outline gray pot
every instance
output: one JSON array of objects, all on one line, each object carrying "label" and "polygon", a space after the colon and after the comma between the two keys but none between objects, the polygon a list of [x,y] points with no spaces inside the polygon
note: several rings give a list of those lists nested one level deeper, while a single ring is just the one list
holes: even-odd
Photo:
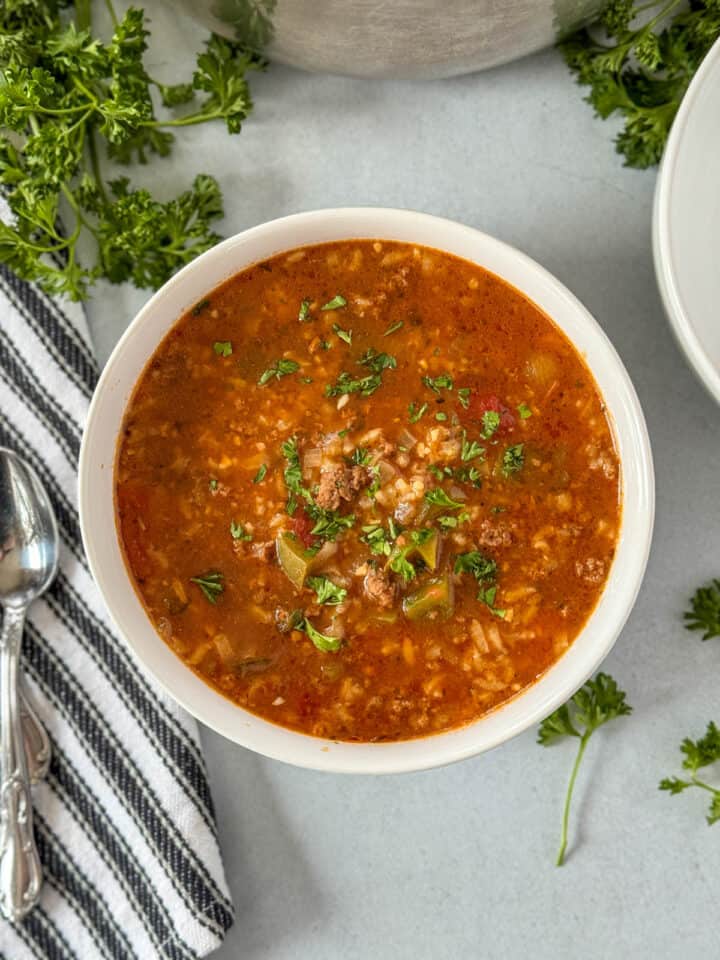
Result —
[{"label": "gray pot", "polygon": [[439,78],[487,68],[541,49],[591,19],[602,5],[602,0],[179,0],[189,13],[204,25],[226,36],[250,36],[276,61],[311,70],[368,77]]}]

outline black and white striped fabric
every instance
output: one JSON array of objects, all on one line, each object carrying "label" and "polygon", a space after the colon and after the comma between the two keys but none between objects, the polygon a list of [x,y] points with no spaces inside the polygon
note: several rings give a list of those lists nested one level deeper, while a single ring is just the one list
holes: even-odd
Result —
[{"label": "black and white striped fabric", "polygon": [[62,541],[60,572],[48,593],[32,606],[24,638],[23,665],[31,693],[52,740],[52,760],[48,778],[34,789],[36,833],[45,881],[39,905],[22,923],[13,926],[0,918],[0,956],[5,960],[104,960],[168,958],[184,960],[205,955],[217,947],[234,919],[218,847],[213,808],[195,723],[141,672],[124,642],[112,630],[82,550],[76,504],[76,470],[83,422],[97,375],[84,317],[77,305],[56,302],[0,265],[0,445],[12,448],[34,467],[52,496]]}]

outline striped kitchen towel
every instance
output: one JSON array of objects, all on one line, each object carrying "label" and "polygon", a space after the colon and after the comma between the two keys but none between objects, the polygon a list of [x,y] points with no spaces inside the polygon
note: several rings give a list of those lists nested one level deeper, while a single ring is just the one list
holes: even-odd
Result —
[{"label": "striped kitchen towel", "polygon": [[61,536],[61,566],[50,591],[30,609],[24,640],[23,663],[33,700],[52,740],[52,759],[47,779],[34,787],[35,827],[45,881],[39,905],[19,925],[0,920],[0,956],[5,960],[71,960],[176,958],[182,960],[205,955],[218,946],[234,918],[220,858],[213,807],[195,723],[141,671],[122,639],[114,632],[88,568],[81,544],[77,509],[76,474],[83,422],[98,374],[82,309],[50,298],[0,265],[0,445],[12,448],[35,468],[53,500]]}]

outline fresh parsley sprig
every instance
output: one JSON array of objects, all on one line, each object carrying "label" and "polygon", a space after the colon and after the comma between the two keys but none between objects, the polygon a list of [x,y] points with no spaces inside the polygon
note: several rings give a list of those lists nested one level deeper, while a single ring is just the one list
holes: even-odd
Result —
[{"label": "fresh parsley sprig", "polygon": [[720,4],[715,0],[695,0],[689,5],[679,0],[658,0],[637,6],[629,0],[609,0],[601,12],[600,25],[606,36],[598,35],[597,29],[583,29],[559,45],[579,84],[590,87],[587,100],[602,119],[618,113],[624,118],[624,126],[615,141],[617,151],[624,156],[626,165],[644,168],[658,163],[676,112],[694,74],[713,43],[720,35]]},{"label": "fresh parsley sprig", "polygon": [[594,731],[611,719],[628,715],[632,712],[631,706],[627,704],[625,692],[619,689],[615,680],[606,673],[600,672],[586,683],[572,698],[543,721],[539,729],[538,743],[544,746],[552,745],[565,737],[576,737],[579,741],[578,749],[567,788],[562,820],[561,839],[556,865],[561,866],[564,861],[568,838],[568,823],[573,791],[579,768],[588,742]]},{"label": "fresh parsley sprig", "polygon": [[703,632],[701,639],[706,641],[715,637],[720,637],[720,579],[715,578],[706,586],[698,588],[690,601],[690,609],[684,612],[683,616],[686,629]]},{"label": "fresh parsley sprig", "polygon": [[690,773],[689,779],[674,777],[664,778],[659,785],[659,789],[666,791],[674,796],[690,788],[699,788],[710,793],[710,806],[706,818],[709,826],[720,820],[720,788],[714,787],[698,777],[698,771],[720,760],[720,730],[712,720],[708,725],[704,736],[695,741],[686,737],[681,744],[680,749],[684,756],[682,767]]},{"label": "fresh parsley sprig", "polygon": [[[17,0],[0,5],[0,182],[13,218],[0,224],[0,260],[25,280],[38,281],[48,292],[82,300],[99,277],[117,283],[130,280],[138,287],[156,287],[219,239],[210,226],[223,215],[222,196],[214,178],[200,173],[191,187],[170,201],[160,202],[146,189],[133,187],[125,176],[108,181],[102,170],[103,157],[124,164],[170,153],[174,129],[220,119],[232,134],[238,133],[252,106],[245,74],[261,62],[239,45],[213,35],[198,56],[192,80],[168,87],[153,80],[142,63],[148,37],[143,10],[131,7],[119,20],[108,2],[115,28],[106,42],[92,34],[89,0],[70,4],[71,12],[52,0]],[[159,117],[151,95],[155,88],[165,109]],[[181,114],[166,113],[197,99],[193,107]],[[95,252],[80,260],[78,250],[81,243]]]}]

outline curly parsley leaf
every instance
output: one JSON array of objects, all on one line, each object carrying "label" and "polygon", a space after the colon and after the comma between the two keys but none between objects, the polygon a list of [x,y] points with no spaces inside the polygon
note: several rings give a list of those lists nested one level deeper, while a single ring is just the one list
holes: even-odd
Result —
[{"label": "curly parsley leaf", "polygon": [[233,520],[231,520],[230,527],[230,532],[233,540],[242,541],[252,541],[252,534],[246,531],[242,525],[237,523]]},{"label": "curly parsley leaf", "polygon": [[421,382],[427,387],[435,393],[439,395],[442,389],[453,390],[453,378],[448,374],[442,374],[434,378],[427,376],[421,377]]},{"label": "curly parsley leaf", "polygon": [[666,791],[673,795],[678,794],[689,788],[699,788],[711,794],[709,810],[706,819],[709,826],[720,820],[720,789],[709,784],[697,776],[698,771],[720,760],[720,730],[712,720],[708,725],[704,736],[695,741],[689,738],[683,740],[680,749],[684,756],[682,767],[691,773],[688,780],[675,777],[664,778],[659,784],[659,789]]},{"label": "curly parsley leaf", "polygon": [[524,465],[524,444],[520,443],[508,447],[503,454],[502,469],[502,473],[506,478],[520,471]]},{"label": "curly parsley leaf", "polygon": [[[223,213],[221,193],[214,179],[201,173],[190,188],[171,200],[159,201],[148,190],[132,187],[126,177],[108,181],[101,168],[106,157],[118,163],[147,162],[153,155],[166,156],[174,144],[171,130],[220,118],[235,133],[251,107],[245,74],[258,63],[237,44],[213,35],[198,58],[193,82],[164,85],[152,80],[143,63],[148,38],[143,10],[131,7],[116,24],[107,42],[93,35],[89,3],[71,5],[13,0],[0,7],[0,181],[12,215],[0,225],[0,260],[24,279],[38,282],[48,292],[82,300],[100,277],[115,283],[130,281],[141,287],[156,287],[219,239],[211,226]],[[206,97],[181,115],[156,115],[151,90],[156,87],[166,109],[189,103],[200,90]],[[58,224],[61,199],[64,229]]]},{"label": "curly parsley leaf", "polygon": [[347,590],[336,584],[326,576],[313,576],[308,578],[306,582],[309,587],[316,592],[316,599],[318,604],[329,605],[338,605],[344,602],[347,595]]},{"label": "curly parsley leaf", "polygon": [[628,715],[633,711],[626,701],[626,693],[619,689],[615,680],[606,673],[600,672],[586,683],[567,703],[559,708],[543,721],[539,728],[538,743],[544,746],[549,746],[568,736],[576,738],[580,741],[567,789],[562,821],[561,840],[556,865],[562,866],[567,846],[569,816],[574,786],[579,768],[588,742],[594,731],[611,719]]},{"label": "curly parsley leaf", "polygon": [[228,341],[215,341],[213,345],[213,349],[216,355],[223,357],[227,357],[233,354],[232,342]]},{"label": "curly parsley leaf", "polygon": [[600,27],[581,30],[560,44],[567,63],[581,85],[589,87],[587,100],[602,119],[619,113],[625,124],[615,141],[617,152],[624,156],[626,165],[644,168],[658,163],[678,108],[692,78],[707,52],[720,34],[720,6],[716,0],[696,0],[688,6],[676,0],[658,0],[638,6],[628,0],[610,0],[604,6],[600,20]]},{"label": "curly parsley leaf", "polygon": [[683,617],[686,629],[703,632],[701,639],[705,641],[720,636],[720,579],[715,578],[708,585],[698,588],[690,601],[690,609],[684,612]]},{"label": "curly parsley leaf", "polygon": [[274,379],[280,380],[281,378],[297,372],[301,366],[298,362],[291,359],[281,358],[263,372],[258,381],[258,385],[263,386]]}]

